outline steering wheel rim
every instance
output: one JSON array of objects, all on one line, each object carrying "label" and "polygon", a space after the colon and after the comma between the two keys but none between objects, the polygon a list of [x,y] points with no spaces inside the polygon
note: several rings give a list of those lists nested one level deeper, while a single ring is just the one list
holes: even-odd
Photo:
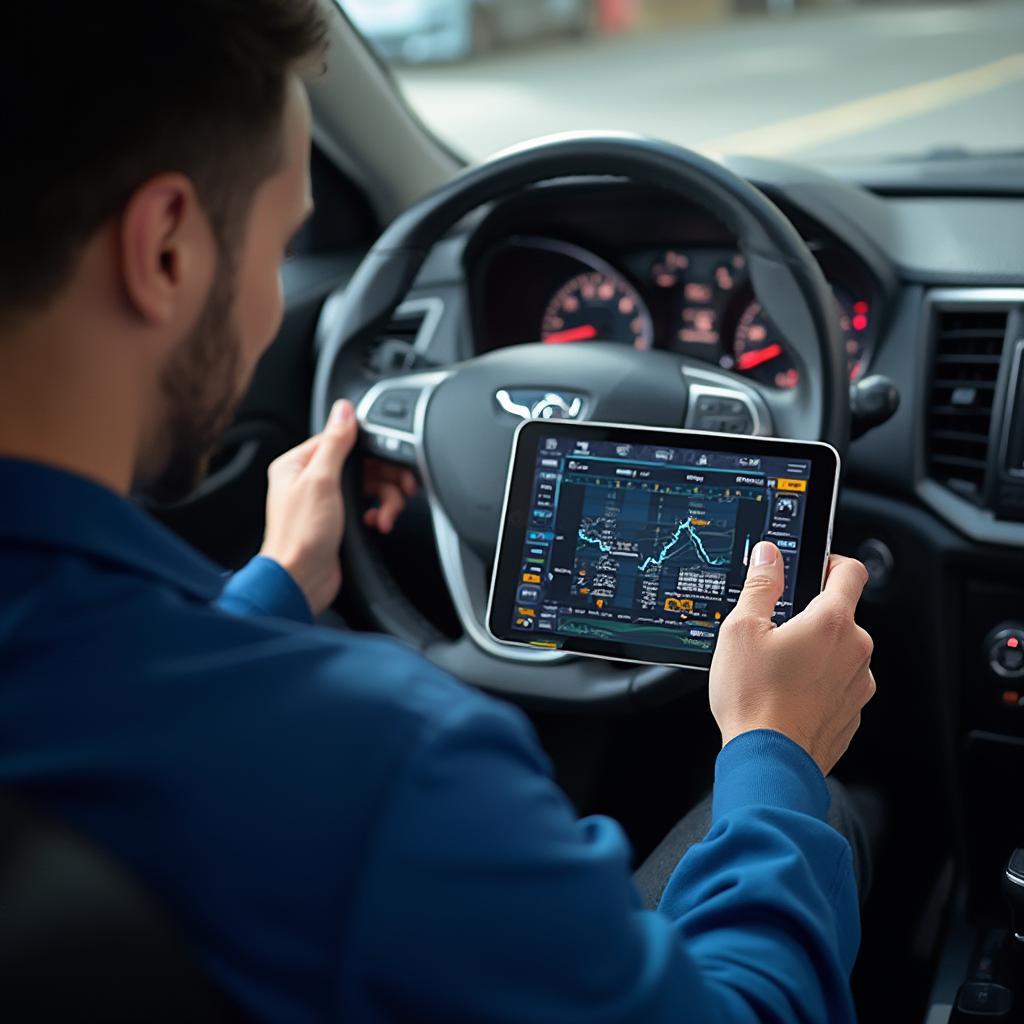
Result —
[{"label": "steering wheel rim", "polygon": [[[513,148],[461,174],[408,209],[387,228],[364,259],[343,293],[322,315],[311,413],[312,429],[321,430],[334,398],[351,393],[357,357],[403,301],[430,249],[468,212],[530,186],[558,178],[594,175],[624,177],[698,203],[732,230],[746,256],[754,288],[765,310],[788,343],[806,383],[794,393],[778,394],[729,373],[671,356],[684,382],[683,419],[671,423],[674,396],[666,394],[656,418],[604,414],[601,418],[658,425],[691,425],[686,405],[698,392],[730,394],[748,408],[752,433],[771,433],[773,423],[783,436],[814,436],[844,452],[849,432],[849,399],[845,354],[830,290],[811,252],[786,217],[761,191],[720,165],[682,147],[630,134],[566,135]],[[445,579],[467,636],[457,642],[445,639],[405,597],[379,557],[360,520],[355,481],[347,481],[348,526],[343,551],[349,580],[379,626],[422,649],[430,658],[470,682],[529,701],[583,704],[612,704],[677,692],[685,679],[699,684],[704,676],[672,668],[646,666],[632,669],[555,652],[503,647],[489,637],[481,622],[489,574],[483,549],[490,521],[471,519],[459,480],[436,457],[428,457],[426,439],[450,435],[455,426],[436,427],[443,414],[427,411],[440,388],[460,397],[458,376],[482,372],[515,373],[495,352],[443,370],[385,379],[368,389],[359,403],[360,420],[381,453],[416,466],[424,482]],[[374,404],[386,390],[413,395],[412,420],[403,431],[372,423]],[[635,369],[603,347],[590,346],[588,366],[605,361],[605,379],[617,382]],[[531,371],[537,380],[557,357],[547,354]],[[662,359],[658,380],[665,376],[667,352],[635,354]],[[539,346],[516,346],[521,363]],[[646,363],[644,387],[658,386]],[[456,401],[433,402],[433,409],[456,406]],[[553,368],[565,379],[565,366]]]}]

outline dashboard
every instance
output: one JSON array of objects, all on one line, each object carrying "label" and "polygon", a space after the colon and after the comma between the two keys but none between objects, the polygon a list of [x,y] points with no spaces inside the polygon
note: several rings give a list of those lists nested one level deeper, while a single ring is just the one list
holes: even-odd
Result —
[{"label": "dashboard", "polygon": [[[600,236],[600,217],[589,232],[513,233],[494,240],[478,262],[476,339],[479,352],[523,343],[568,344],[587,340],[629,345],[641,351],[663,348],[735,371],[763,385],[784,390],[796,388],[802,367],[762,308],[751,284],[744,255],[727,232],[703,225],[696,230],[670,234],[662,231],[635,240]],[[845,341],[850,378],[855,381],[866,372],[874,346],[879,299],[870,272],[839,245],[812,240],[812,248],[834,293],[837,318]],[[622,210],[625,221],[643,221],[642,210]]]}]

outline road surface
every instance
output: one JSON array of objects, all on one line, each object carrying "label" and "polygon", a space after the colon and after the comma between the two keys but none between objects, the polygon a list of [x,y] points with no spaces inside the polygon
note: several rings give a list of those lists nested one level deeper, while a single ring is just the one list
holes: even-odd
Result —
[{"label": "road surface", "polygon": [[474,160],[521,140],[567,130],[624,129],[654,135],[707,151],[789,157],[818,163],[919,153],[947,145],[994,151],[1024,150],[1024,0],[977,0],[967,3],[850,5],[793,15],[739,17],[716,25],[680,27],[578,41],[550,41],[454,65],[398,69],[399,79],[420,115],[455,149]]}]

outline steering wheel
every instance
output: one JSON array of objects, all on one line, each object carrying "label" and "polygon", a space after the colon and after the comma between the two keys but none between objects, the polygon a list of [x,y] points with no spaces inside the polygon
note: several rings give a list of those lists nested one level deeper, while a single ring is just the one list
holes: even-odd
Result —
[{"label": "steering wheel", "polygon": [[[848,441],[850,414],[846,358],[832,295],[819,266],[792,224],[762,192],[724,167],[682,147],[627,134],[578,134],[524,144],[465,171],[400,215],[380,236],[341,295],[327,303],[320,320],[311,418],[313,431],[321,430],[335,398],[353,398],[368,449],[418,469],[429,504],[442,572],[465,634],[456,641],[442,635],[402,593],[360,520],[357,481],[347,480],[346,582],[381,628],[421,649],[431,660],[467,682],[525,701],[577,705],[658,701],[704,681],[702,673],[664,667],[626,665],[497,643],[486,631],[484,618],[513,432],[522,414],[575,413],[577,418],[658,426],[728,429],[732,432],[827,440],[842,453]],[[643,351],[598,340],[565,346],[526,344],[498,350],[440,369],[385,378],[370,386],[363,368],[367,347],[402,302],[430,250],[465,214],[525,188],[561,177],[612,175],[661,190],[701,206],[733,231],[744,253],[758,300],[788,344],[799,373],[798,387],[785,393],[667,351]],[[508,398],[532,393],[542,399],[525,408]]]}]

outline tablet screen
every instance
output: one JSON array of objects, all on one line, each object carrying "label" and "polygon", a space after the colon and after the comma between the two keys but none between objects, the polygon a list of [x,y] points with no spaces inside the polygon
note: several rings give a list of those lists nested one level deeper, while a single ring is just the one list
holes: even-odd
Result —
[{"label": "tablet screen", "polygon": [[[781,623],[794,613],[808,508],[818,486],[828,491],[825,506],[830,510],[835,474],[816,480],[815,458],[749,438],[747,451],[730,438],[732,450],[723,450],[718,440],[693,443],[703,436],[691,432],[685,445],[665,442],[671,437],[630,440],[552,426],[545,432],[537,426],[529,450],[520,452],[520,472],[529,477],[529,498],[516,520],[521,524],[514,597],[501,633],[508,639],[587,651],[595,641],[603,650],[651,648],[711,658],[720,626],[740,595],[754,544],[765,538],[778,545],[784,561],[785,587],[774,618]],[[819,539],[815,569],[820,587],[823,549]]]}]

